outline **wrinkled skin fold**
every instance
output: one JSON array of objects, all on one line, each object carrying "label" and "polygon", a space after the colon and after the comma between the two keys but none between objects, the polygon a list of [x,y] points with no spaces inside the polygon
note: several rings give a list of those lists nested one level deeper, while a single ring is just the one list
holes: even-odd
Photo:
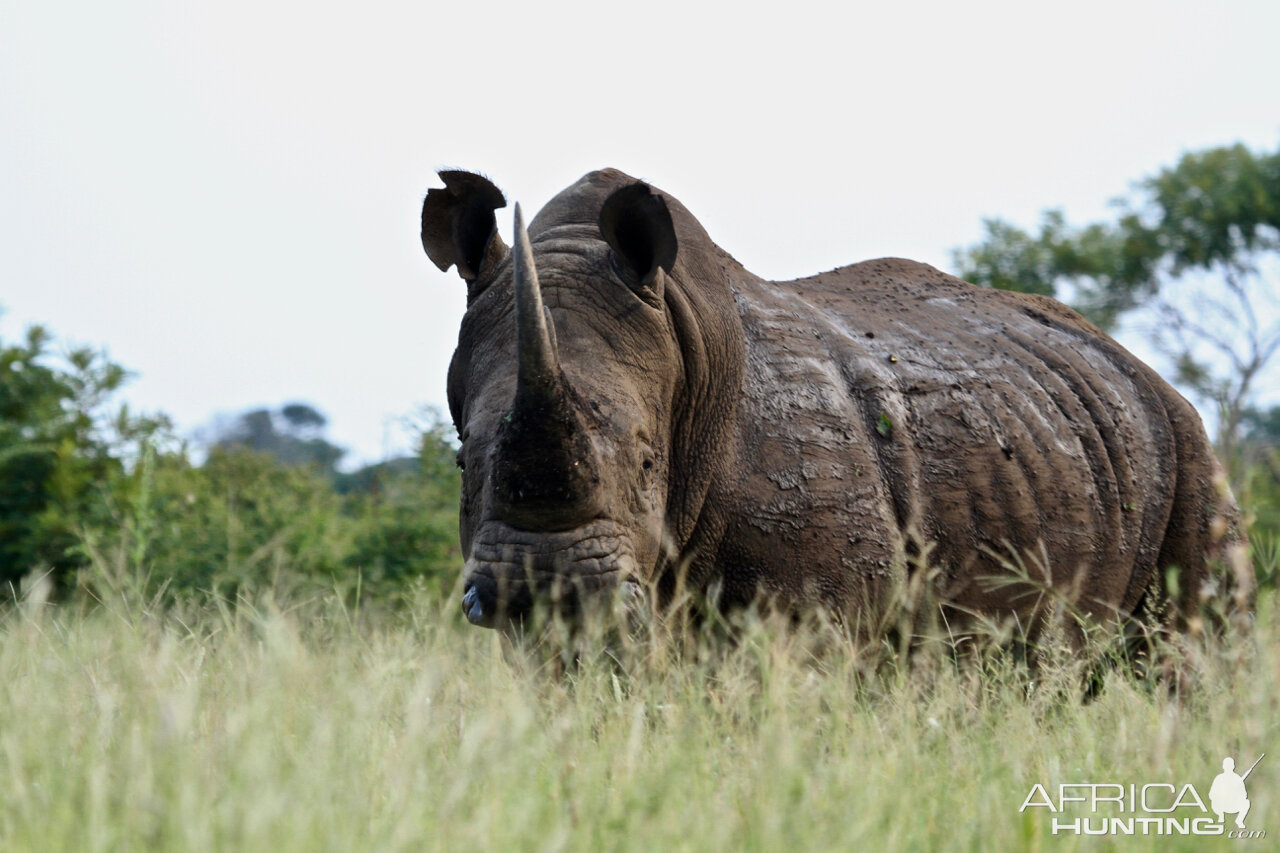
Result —
[{"label": "wrinkled skin fold", "polygon": [[487,179],[464,172],[442,172],[445,188],[430,190],[423,208],[423,247],[442,270],[455,265],[468,286],[468,307],[449,374],[450,407],[461,441],[464,613],[476,624],[500,627],[543,600],[573,609],[618,590],[669,603],[679,590],[715,590],[724,609],[761,601],[786,609],[826,608],[863,634],[874,635],[928,550],[931,588],[956,626],[972,615],[1015,616],[1033,625],[1051,597],[1101,621],[1162,610],[1171,629],[1188,630],[1206,600],[1225,612],[1248,613],[1253,595],[1252,571],[1241,545],[1237,511],[1195,410],[1150,368],[1067,307],[1043,297],[979,288],[911,260],[877,259],[790,282],[763,281],[719,248],[679,201],[614,169],[590,173],[551,200],[526,229],[517,208],[514,245],[509,250],[497,235],[495,212],[506,200]]}]

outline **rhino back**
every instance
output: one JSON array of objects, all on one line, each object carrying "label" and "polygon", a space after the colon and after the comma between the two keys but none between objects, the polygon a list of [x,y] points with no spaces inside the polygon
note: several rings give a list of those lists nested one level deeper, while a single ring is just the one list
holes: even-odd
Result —
[{"label": "rhino back", "polygon": [[940,593],[960,609],[1032,611],[1035,585],[1018,590],[991,580],[1009,577],[1008,561],[1021,561],[1030,577],[1051,584],[1097,615],[1132,610],[1156,574],[1169,529],[1183,477],[1184,504],[1199,498],[1202,509],[1183,520],[1202,541],[1210,521],[1214,462],[1198,418],[1183,399],[1139,360],[1070,310],[1051,300],[975,287],[922,264],[886,258],[778,284],[745,277],[734,286],[746,342],[735,519],[725,539],[726,591],[746,596],[757,585],[780,596],[818,594],[834,604],[875,612],[909,569],[900,556],[929,547]]}]

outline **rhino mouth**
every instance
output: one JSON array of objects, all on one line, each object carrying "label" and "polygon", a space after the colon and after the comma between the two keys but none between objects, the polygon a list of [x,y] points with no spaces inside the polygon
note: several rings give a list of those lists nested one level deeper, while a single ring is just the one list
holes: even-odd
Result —
[{"label": "rhino mouth", "polygon": [[598,520],[568,531],[540,532],[523,530],[495,520],[485,524],[474,539],[464,572],[463,611],[470,623],[484,627],[498,627],[522,620],[542,604],[565,616],[577,614],[590,605],[617,595],[628,601],[644,597],[637,573],[637,563],[630,538],[614,521]]}]

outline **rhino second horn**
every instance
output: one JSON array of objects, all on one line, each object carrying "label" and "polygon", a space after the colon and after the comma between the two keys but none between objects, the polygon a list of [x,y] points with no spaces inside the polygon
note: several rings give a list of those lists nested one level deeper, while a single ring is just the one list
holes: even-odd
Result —
[{"label": "rhino second horn", "polygon": [[549,312],[544,309],[532,251],[519,204],[516,203],[514,217],[514,292],[517,335],[518,369],[518,397],[528,394],[545,399],[554,395],[559,373],[554,332]]}]

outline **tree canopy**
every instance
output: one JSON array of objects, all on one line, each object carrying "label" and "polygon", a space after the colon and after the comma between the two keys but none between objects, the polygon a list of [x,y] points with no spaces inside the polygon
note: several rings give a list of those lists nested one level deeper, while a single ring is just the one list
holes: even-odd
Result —
[{"label": "tree canopy", "polygon": [[1072,228],[1059,208],[1046,210],[1037,231],[1030,232],[1001,219],[986,219],[981,242],[952,253],[958,276],[979,284],[1064,298],[1103,329],[1113,328],[1122,314],[1167,291],[1189,271],[1207,272],[1237,280],[1256,273],[1259,255],[1280,250],[1280,151],[1258,154],[1240,144],[1184,154],[1178,163],[1136,183],[1136,198],[1117,199],[1117,219]]},{"label": "tree canopy", "polygon": [[50,351],[51,335],[42,326],[31,326],[22,343],[10,344],[0,340],[0,585],[16,584],[22,576],[33,571],[50,572],[61,579],[73,563],[79,528],[90,518],[101,518],[101,489],[124,469],[117,443],[155,431],[164,421],[134,418],[124,407],[109,419],[103,410],[104,402],[125,382],[128,372],[91,349],[77,347],[60,358]]},{"label": "tree canopy", "polygon": [[336,466],[345,454],[344,450],[325,439],[321,433],[327,424],[327,418],[311,405],[297,402],[284,405],[277,412],[263,408],[247,411],[215,429],[215,435],[211,443],[213,447],[242,447],[270,455],[286,465],[311,465],[328,476],[336,476]]}]

